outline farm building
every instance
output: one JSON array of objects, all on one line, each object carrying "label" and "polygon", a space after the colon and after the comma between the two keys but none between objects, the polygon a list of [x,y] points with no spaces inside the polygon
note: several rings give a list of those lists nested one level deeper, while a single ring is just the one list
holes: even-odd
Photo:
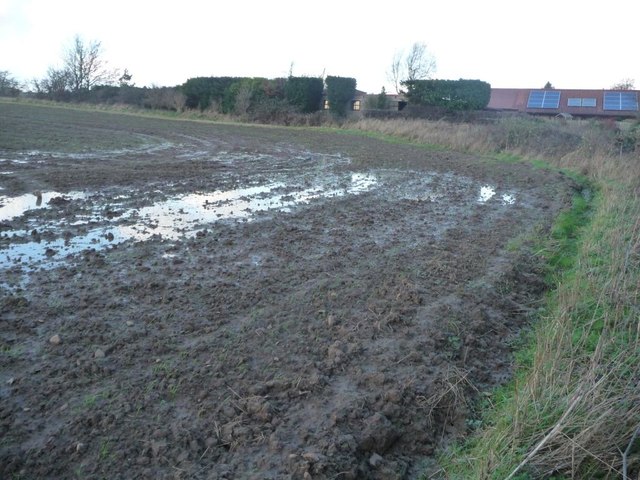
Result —
[{"label": "farm building", "polygon": [[[356,90],[348,105],[347,110],[350,114],[356,114],[371,110],[400,111],[404,109],[408,102],[405,96],[400,94],[386,94],[385,108],[381,108],[378,104],[379,98],[379,94],[369,94],[360,90]],[[329,103],[326,97],[326,91],[323,95],[322,103],[324,111],[329,109]]]},{"label": "farm building", "polygon": [[[364,107],[364,100],[367,96],[367,93],[356,89],[352,98],[348,103],[346,110],[351,111],[360,112]],[[329,101],[327,98],[326,90],[323,92],[322,103],[323,110],[329,110]]]},{"label": "farm building", "polygon": [[492,88],[490,100],[487,108],[493,110],[525,112],[532,114],[586,116],[636,117],[639,113],[638,102],[639,90],[589,90],[567,89],[524,89]]},{"label": "farm building", "polygon": [[[349,100],[346,111],[350,114],[358,114],[368,110],[379,110],[379,107],[376,105],[380,94],[369,94],[363,91],[356,90],[353,97]],[[393,111],[401,111],[407,104],[407,100],[404,95],[396,94],[386,94],[386,107],[382,110]],[[322,110],[329,110],[329,103],[325,91],[322,98]]]}]

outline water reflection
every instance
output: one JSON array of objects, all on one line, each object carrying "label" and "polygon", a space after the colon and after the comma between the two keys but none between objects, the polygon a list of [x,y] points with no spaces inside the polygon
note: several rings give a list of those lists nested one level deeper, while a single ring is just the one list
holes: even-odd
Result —
[{"label": "water reflection", "polygon": [[[6,221],[37,208],[43,209],[79,199],[78,207],[67,212],[68,218],[55,214],[36,216],[29,220],[27,230],[12,230],[8,222],[3,225],[2,238],[19,237],[6,243],[8,247],[0,249],[0,268],[8,268],[15,265],[28,269],[40,267],[48,268],[62,264],[68,257],[88,249],[102,250],[129,241],[143,241],[159,238],[171,241],[195,236],[219,221],[253,221],[263,212],[290,212],[295,208],[321,199],[361,194],[377,188],[380,183],[377,175],[364,173],[349,173],[336,175],[306,178],[299,182],[276,181],[226,190],[190,193],[169,198],[144,207],[127,208],[145,194],[139,191],[130,196],[111,196],[106,208],[104,197],[100,192],[89,194],[81,192],[60,193],[56,192],[37,192],[12,198],[0,196],[0,220]],[[479,195],[464,196],[464,202],[515,204],[516,198],[513,193],[498,193],[495,186],[475,184],[467,179],[442,177],[447,181],[432,183],[434,175],[426,175],[416,184],[404,179],[402,194],[412,198],[437,202],[455,202],[450,193],[470,188]]]},{"label": "water reflection", "polygon": [[22,215],[28,211],[34,209],[47,207],[52,200],[55,205],[57,199],[74,200],[86,198],[86,193],[76,191],[63,194],[52,191],[47,192],[37,192],[26,194],[16,197],[12,197],[0,196],[0,221],[5,221]]},{"label": "water reflection", "polygon": [[[251,221],[256,213],[268,211],[290,211],[295,207],[322,198],[360,194],[377,186],[378,180],[374,175],[355,173],[350,176],[341,188],[329,188],[323,184],[306,188],[295,188],[279,182],[208,193],[196,193],[179,196],[143,208],[126,210],[120,215],[106,219],[116,225],[92,229],[83,234],[49,241],[42,240],[38,234],[34,241],[12,244],[0,251],[0,267],[37,263],[50,268],[63,261],[69,255],[78,253],[88,248],[99,250],[131,240],[144,241],[156,236],[169,240],[193,236],[216,221],[232,219]],[[40,195],[26,195],[9,199],[3,218],[11,218],[38,206],[38,197],[41,205],[61,196],[55,192],[47,192]],[[67,225],[81,226],[98,218],[96,213]],[[64,196],[70,198],[82,198],[83,193],[75,192]],[[40,225],[40,230],[57,228],[53,225]],[[19,232],[9,232],[8,236]]]},{"label": "water reflection", "polygon": [[508,194],[503,194],[502,197],[502,201],[503,205],[510,205],[514,204],[516,200],[514,195]]},{"label": "water reflection", "polygon": [[[486,185],[481,187],[477,202],[482,204],[486,203],[490,200],[496,195],[496,190],[494,186]],[[500,196],[501,201],[502,205],[513,205],[516,201],[516,197],[512,194],[505,193]]]},{"label": "water reflection", "polygon": [[480,203],[485,203],[492,198],[496,194],[495,189],[495,188],[487,185],[481,187],[480,192],[478,199],[479,204]]}]

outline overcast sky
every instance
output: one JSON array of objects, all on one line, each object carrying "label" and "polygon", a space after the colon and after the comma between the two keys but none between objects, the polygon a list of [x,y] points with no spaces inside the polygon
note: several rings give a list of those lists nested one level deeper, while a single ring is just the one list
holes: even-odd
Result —
[{"label": "overcast sky", "polygon": [[383,85],[393,91],[387,75],[394,53],[417,42],[425,43],[437,62],[435,78],[450,79],[467,78],[487,81],[494,87],[542,87],[548,80],[557,88],[608,88],[623,79],[632,78],[640,89],[639,22],[640,0],[612,0],[605,2],[562,0],[459,0],[384,2],[337,0],[310,1],[266,0],[184,0],[172,2],[157,0],[0,0],[0,70],[7,70],[20,81],[44,76],[48,67],[59,65],[62,54],[77,33],[86,41],[100,40],[104,58],[112,68],[128,69],[136,85],[174,86],[196,76],[256,76],[272,78],[288,75],[292,61],[294,75],[318,76],[324,74],[355,77],[360,90],[378,93]]}]

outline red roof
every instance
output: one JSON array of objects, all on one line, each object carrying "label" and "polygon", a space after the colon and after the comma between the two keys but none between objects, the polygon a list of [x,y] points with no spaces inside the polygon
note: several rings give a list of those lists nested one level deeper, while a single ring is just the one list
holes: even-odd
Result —
[{"label": "red roof", "polygon": [[[545,89],[492,88],[488,109],[498,110],[517,111],[529,113],[549,114],[553,115],[561,113],[570,114],[576,116],[638,116],[638,110],[607,110],[603,109],[605,92],[616,92],[616,90],[572,89],[553,89],[552,91],[560,93],[558,108],[528,108],[529,94],[534,91],[540,92]],[[628,92],[638,94],[638,90],[630,90]]]}]

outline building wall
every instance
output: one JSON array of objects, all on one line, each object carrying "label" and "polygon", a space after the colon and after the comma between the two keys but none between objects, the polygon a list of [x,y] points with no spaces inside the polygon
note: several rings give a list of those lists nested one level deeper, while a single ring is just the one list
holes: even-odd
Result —
[{"label": "building wall", "polygon": [[[635,111],[604,110],[603,105],[604,97],[604,93],[612,90],[574,89],[555,89],[554,92],[560,92],[560,99],[558,108],[527,108],[528,101],[530,92],[544,90],[542,89],[516,89],[492,88],[490,100],[487,108],[494,110],[507,110],[523,112],[534,114],[545,114],[549,115],[564,114],[570,114],[574,116],[610,116],[614,117],[627,116],[637,116],[639,112]],[[591,106],[569,106],[569,99],[595,99],[595,107]],[[630,91],[638,94],[637,90]],[[584,104],[591,104],[585,100]]]}]

